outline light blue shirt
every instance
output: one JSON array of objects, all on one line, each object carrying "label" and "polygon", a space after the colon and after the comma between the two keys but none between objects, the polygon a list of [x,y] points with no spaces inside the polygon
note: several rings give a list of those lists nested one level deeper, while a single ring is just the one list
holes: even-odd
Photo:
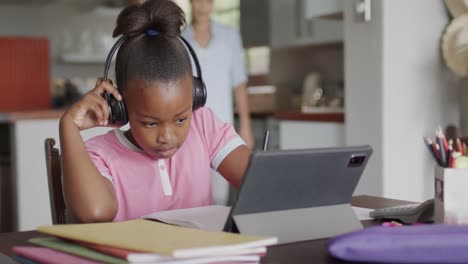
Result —
[{"label": "light blue shirt", "polygon": [[[192,25],[188,25],[182,36],[190,43],[194,50],[201,65],[202,73],[208,94],[206,106],[210,107],[222,120],[229,123],[233,124],[233,88],[247,81],[247,79],[241,37],[238,31],[234,29],[220,24],[212,20],[211,25],[211,38],[206,48],[202,48],[195,39]],[[195,68],[192,66],[195,75]]]}]

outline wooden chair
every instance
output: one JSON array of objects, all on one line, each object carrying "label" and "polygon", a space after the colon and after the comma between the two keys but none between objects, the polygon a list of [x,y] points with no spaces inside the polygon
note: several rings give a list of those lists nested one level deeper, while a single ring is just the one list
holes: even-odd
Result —
[{"label": "wooden chair", "polygon": [[46,163],[48,178],[49,194],[51,209],[52,220],[53,224],[64,224],[71,223],[72,221],[65,204],[62,186],[62,179],[61,156],[58,148],[54,147],[56,142],[51,138],[47,138],[45,141],[45,145]]}]

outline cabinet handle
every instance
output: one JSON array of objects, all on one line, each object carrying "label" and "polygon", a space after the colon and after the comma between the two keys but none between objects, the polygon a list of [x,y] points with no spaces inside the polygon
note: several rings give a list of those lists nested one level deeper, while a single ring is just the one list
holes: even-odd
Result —
[{"label": "cabinet handle", "polygon": [[360,20],[358,21],[366,22],[370,22],[371,20],[371,1],[369,0],[358,0],[355,4],[355,11],[356,17]]}]

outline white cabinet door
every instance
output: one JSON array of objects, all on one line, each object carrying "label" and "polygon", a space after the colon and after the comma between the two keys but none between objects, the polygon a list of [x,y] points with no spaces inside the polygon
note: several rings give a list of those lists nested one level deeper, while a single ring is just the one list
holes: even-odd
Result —
[{"label": "white cabinet door", "polygon": [[309,19],[318,17],[323,16],[330,15],[343,12],[343,1],[346,1],[344,0],[302,0],[304,4],[304,10],[305,12],[304,17],[305,19]]},{"label": "white cabinet door", "polygon": [[301,34],[297,37],[295,41],[295,45],[321,44],[331,43],[342,42],[344,38],[344,31],[343,22],[340,20],[316,19],[312,20],[306,20],[302,21],[301,31],[300,29]]},{"label": "white cabinet door", "polygon": [[270,46],[270,19],[269,0],[240,0],[240,29],[242,37],[244,47],[266,46]]},{"label": "white cabinet door", "polygon": [[[270,13],[271,27],[270,31],[271,41],[271,47],[278,48],[305,45],[331,43],[338,42],[343,40],[343,20],[313,19],[306,19],[306,7],[307,1],[301,0],[270,0]],[[321,1],[318,1],[319,6]]]},{"label": "white cabinet door", "polygon": [[323,122],[305,121],[279,121],[280,139],[280,149],[296,149],[311,148],[334,147],[340,147],[345,145],[345,127],[344,123]]},{"label": "white cabinet door", "polygon": [[271,35],[270,33],[272,47],[284,47],[293,45],[297,37],[298,23],[297,13],[296,6],[296,0],[270,0],[270,7]]},{"label": "white cabinet door", "polygon": [[[13,126],[12,135],[13,161],[12,165],[16,182],[16,192],[18,231],[33,230],[40,225],[48,225],[52,224],[45,156],[44,141],[48,137],[56,139],[56,146],[60,148],[58,124],[59,126],[59,119],[39,119],[37,120],[18,120]],[[95,136],[104,134],[113,128],[107,128],[102,127],[85,130],[81,134],[84,141]]]}]

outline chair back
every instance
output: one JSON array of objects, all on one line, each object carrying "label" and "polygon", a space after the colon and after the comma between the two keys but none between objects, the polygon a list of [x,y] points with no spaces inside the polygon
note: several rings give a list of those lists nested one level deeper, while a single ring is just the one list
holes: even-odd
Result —
[{"label": "chair back", "polygon": [[67,212],[63,192],[62,183],[62,179],[61,156],[58,148],[54,147],[56,142],[53,138],[47,138],[45,141],[45,145],[46,163],[48,179],[49,194],[51,209],[52,220],[53,224],[64,224],[69,223],[69,219],[67,216]]}]

